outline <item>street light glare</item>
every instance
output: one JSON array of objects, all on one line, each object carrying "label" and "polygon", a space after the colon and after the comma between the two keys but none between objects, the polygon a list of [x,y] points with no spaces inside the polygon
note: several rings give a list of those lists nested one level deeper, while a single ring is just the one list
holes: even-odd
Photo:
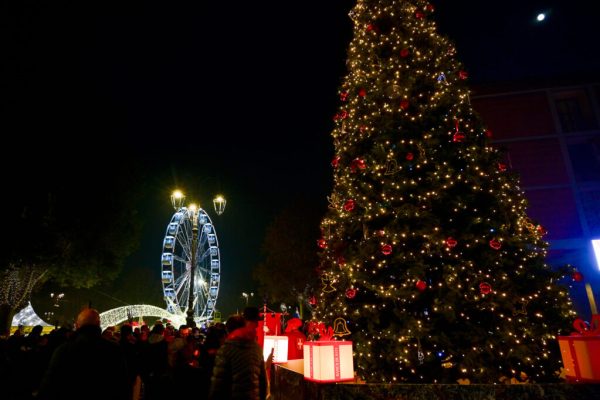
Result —
[{"label": "street light glare", "polygon": [[196,212],[197,208],[198,208],[196,204],[192,203],[193,204],[190,204],[188,208],[193,212]]},{"label": "street light glare", "polygon": [[174,198],[179,199],[183,197],[183,193],[179,190],[175,190],[172,195],[173,195]]}]

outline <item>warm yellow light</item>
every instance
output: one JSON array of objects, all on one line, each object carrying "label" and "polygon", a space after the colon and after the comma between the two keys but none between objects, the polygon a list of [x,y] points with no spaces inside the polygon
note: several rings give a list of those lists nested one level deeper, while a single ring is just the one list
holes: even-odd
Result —
[{"label": "warm yellow light", "polygon": [[196,212],[198,208],[196,204],[193,203],[188,206],[188,209],[193,212]]},{"label": "warm yellow light", "polygon": [[184,197],[183,193],[179,190],[174,190],[172,194],[173,198],[178,199],[180,199]]}]

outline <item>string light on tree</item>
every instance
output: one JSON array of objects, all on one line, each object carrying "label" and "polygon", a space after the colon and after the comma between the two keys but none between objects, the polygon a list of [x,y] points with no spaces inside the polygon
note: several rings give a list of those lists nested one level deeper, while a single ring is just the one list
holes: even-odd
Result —
[{"label": "string light on tree", "polygon": [[[556,284],[565,273],[555,273],[544,262],[547,245],[533,220],[532,229],[524,228],[527,203],[516,176],[507,172],[509,168],[502,154],[490,145],[491,132],[470,106],[467,69],[455,57],[456,47],[436,31],[433,6],[424,0],[358,0],[350,13],[355,32],[347,54],[349,70],[339,90],[340,104],[335,116],[332,136],[335,147],[333,167],[334,185],[329,201],[330,206],[321,226],[327,233],[327,246],[320,251],[323,286],[316,296],[316,319],[330,326],[339,318],[348,322],[355,347],[357,372],[368,382],[468,382],[495,383],[524,376],[531,381],[553,381],[560,356],[551,338],[569,328],[574,315],[566,289]],[[465,331],[474,339],[465,341]]]}]

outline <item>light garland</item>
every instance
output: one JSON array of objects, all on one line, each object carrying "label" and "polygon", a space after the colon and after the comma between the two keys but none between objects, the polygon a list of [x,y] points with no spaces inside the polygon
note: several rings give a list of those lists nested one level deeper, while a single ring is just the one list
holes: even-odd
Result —
[{"label": "light garland", "polygon": [[348,320],[357,355],[357,370],[367,381],[456,382],[459,378],[477,382],[499,382],[508,376],[538,380],[552,380],[557,369],[557,344],[546,340],[568,326],[574,315],[566,290],[554,284],[556,277],[544,262],[547,244],[542,238],[544,229],[538,229],[526,216],[527,203],[517,178],[508,171],[500,153],[489,145],[490,131],[478,118],[471,105],[465,82],[469,75],[455,59],[455,49],[449,41],[437,34],[435,24],[430,18],[434,8],[425,1],[359,0],[351,13],[355,34],[348,51],[348,74],[340,90],[340,108],[334,117],[335,127],[332,132],[335,148],[333,167],[334,185],[322,227],[323,237],[319,242],[324,277],[336,286],[323,284],[316,316],[328,324],[341,317]]}]

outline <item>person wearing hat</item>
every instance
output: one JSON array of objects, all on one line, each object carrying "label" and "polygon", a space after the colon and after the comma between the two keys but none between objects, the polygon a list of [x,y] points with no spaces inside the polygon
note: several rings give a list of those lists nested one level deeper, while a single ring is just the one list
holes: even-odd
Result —
[{"label": "person wearing hat", "polygon": [[306,337],[304,333],[299,330],[303,326],[303,322],[298,318],[291,318],[287,323],[284,335],[288,337],[288,360],[301,359],[303,358],[303,345],[306,340]]}]

